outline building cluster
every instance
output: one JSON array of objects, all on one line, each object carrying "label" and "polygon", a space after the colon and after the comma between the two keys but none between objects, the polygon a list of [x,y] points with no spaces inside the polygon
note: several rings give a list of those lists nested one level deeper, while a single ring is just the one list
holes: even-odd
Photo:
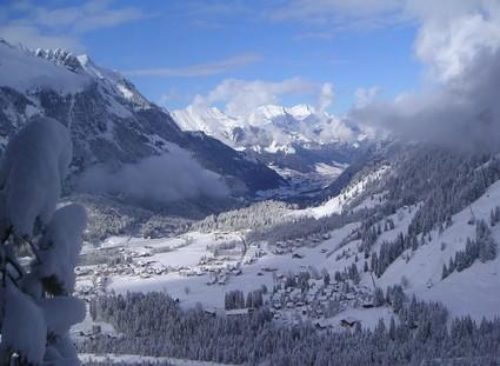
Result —
[{"label": "building cluster", "polygon": [[343,311],[350,308],[358,308],[362,307],[367,308],[373,307],[373,290],[363,285],[359,286],[348,280],[330,283],[322,279],[309,278],[302,274],[290,276],[281,274],[275,278],[275,284],[269,299],[270,305],[276,319],[312,319],[317,320],[330,318]]}]

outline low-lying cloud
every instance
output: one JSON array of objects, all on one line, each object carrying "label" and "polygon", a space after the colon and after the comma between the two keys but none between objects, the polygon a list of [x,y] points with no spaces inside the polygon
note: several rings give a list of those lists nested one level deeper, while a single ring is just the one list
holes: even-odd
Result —
[{"label": "low-lying cloud", "polygon": [[100,165],[88,169],[80,178],[78,184],[78,190],[82,192],[95,193],[104,193],[121,196],[128,199],[146,204],[160,205],[178,201],[202,197],[215,198],[223,198],[229,194],[229,190],[218,174],[205,169],[185,151],[177,148],[164,155],[149,157],[136,164],[125,164],[117,171],[113,171],[108,167]]}]

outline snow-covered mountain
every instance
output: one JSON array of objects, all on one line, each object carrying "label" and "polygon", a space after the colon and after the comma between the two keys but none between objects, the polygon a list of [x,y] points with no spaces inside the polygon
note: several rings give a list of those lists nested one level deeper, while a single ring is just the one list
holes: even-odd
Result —
[{"label": "snow-covered mountain", "polygon": [[172,116],[181,129],[188,131],[201,131],[222,141],[233,148],[244,151],[265,161],[270,165],[291,169],[301,172],[311,172],[315,170],[318,164],[350,163],[360,146],[365,144],[369,137],[369,133],[340,119],[321,111],[316,111],[314,107],[301,104],[289,108],[275,105],[264,105],[243,116],[231,116],[214,107],[210,107],[203,104],[192,104],[185,109],[173,111]]},{"label": "snow-covered mountain", "polygon": [[72,169],[74,178],[94,167],[106,167],[107,171],[115,173],[122,169],[155,156],[171,156],[172,160],[181,155],[190,163],[178,173],[162,172],[172,181],[179,175],[191,173],[188,167],[209,172],[201,174],[219,177],[233,192],[248,193],[278,187],[284,180],[269,168],[203,133],[182,131],[173,120],[168,112],[148,101],[130,82],[117,72],[97,66],[87,55],[76,55],[64,50],[30,50],[11,45],[3,39],[0,43],[0,149],[4,148],[9,137],[35,115],[42,115],[54,118],[70,128],[74,147]]}]

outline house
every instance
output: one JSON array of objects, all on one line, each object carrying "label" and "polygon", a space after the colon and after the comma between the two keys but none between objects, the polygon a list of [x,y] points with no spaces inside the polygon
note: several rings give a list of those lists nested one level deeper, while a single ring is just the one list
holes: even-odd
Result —
[{"label": "house", "polygon": [[351,328],[355,326],[358,323],[360,323],[360,321],[353,318],[347,317],[349,318],[345,318],[341,319],[340,325],[343,327],[347,328]]},{"label": "house", "polygon": [[373,301],[371,300],[367,300],[363,302],[362,307],[365,308],[373,308],[374,306]]}]

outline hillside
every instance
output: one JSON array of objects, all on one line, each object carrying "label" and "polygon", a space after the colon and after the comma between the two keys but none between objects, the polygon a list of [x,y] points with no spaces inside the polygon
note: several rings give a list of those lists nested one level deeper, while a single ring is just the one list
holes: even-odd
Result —
[{"label": "hillside", "polygon": [[[231,192],[250,195],[259,190],[279,187],[284,181],[279,175],[262,164],[250,159],[220,142],[202,133],[183,132],[172,119],[168,112],[145,99],[132,84],[118,73],[98,66],[86,55],[77,56],[64,50],[28,50],[0,41],[1,62],[0,67],[0,114],[1,146],[5,146],[7,139],[34,115],[43,115],[55,118],[70,128],[74,147],[73,170],[73,186],[78,186],[78,178],[90,169],[97,166],[109,174],[114,174],[127,167],[156,156],[163,156],[173,164],[182,158],[192,170],[200,172],[205,170],[211,173],[200,173],[206,177],[208,184],[217,185],[218,176]],[[116,191],[117,189],[105,187],[104,191]]]}]

